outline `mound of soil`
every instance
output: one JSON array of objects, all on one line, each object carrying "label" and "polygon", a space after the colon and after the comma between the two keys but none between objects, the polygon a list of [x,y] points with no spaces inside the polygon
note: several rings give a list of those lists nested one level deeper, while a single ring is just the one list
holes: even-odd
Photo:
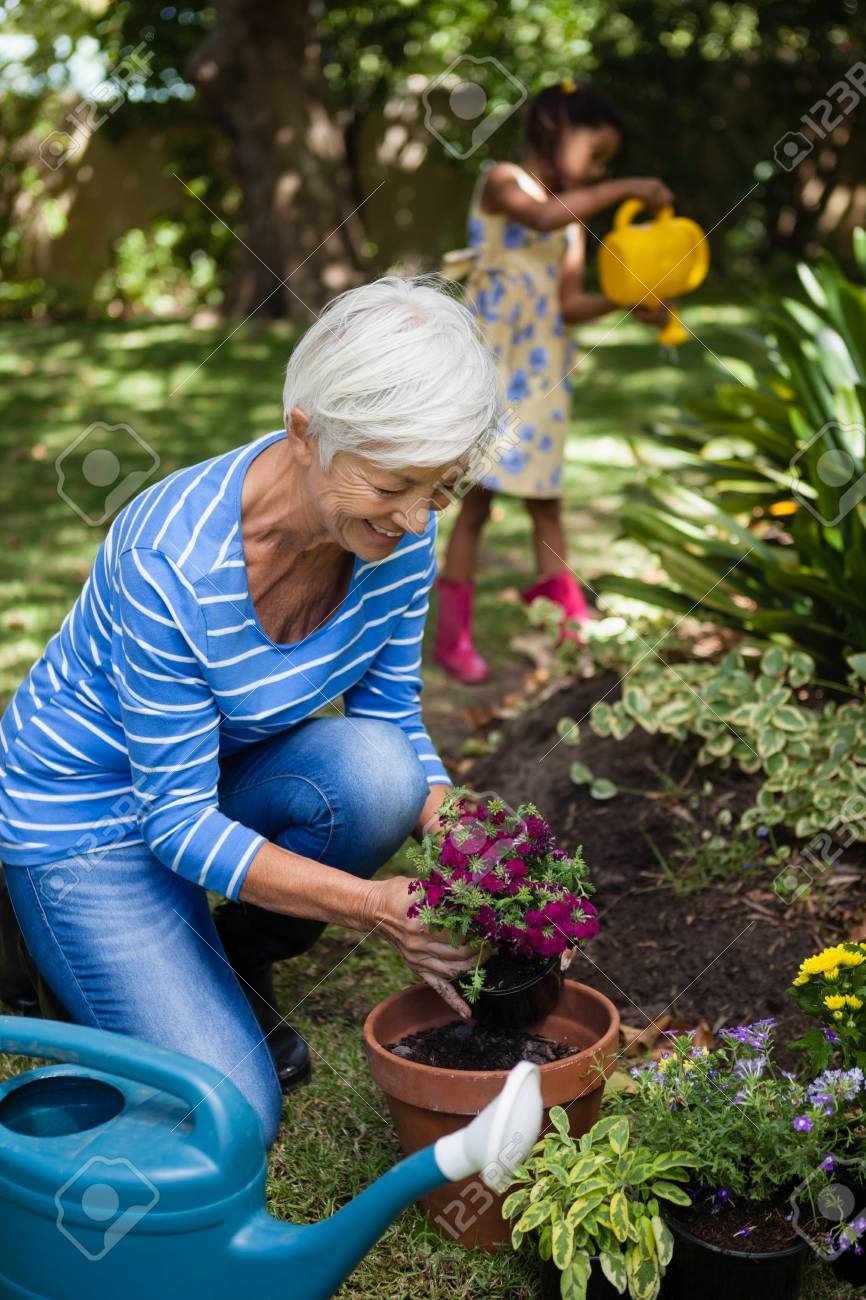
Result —
[{"label": "mound of soil", "polygon": [[409,1035],[388,1047],[394,1054],[420,1064],[457,1070],[508,1070],[523,1060],[542,1065],[571,1055],[578,1049],[545,1037],[522,1032],[518,1033],[489,1029],[458,1020],[448,1024]]},{"label": "mound of soil", "polygon": [[[786,991],[802,957],[841,937],[838,928],[809,915],[802,907],[787,908],[770,893],[768,875],[758,882],[744,870],[743,880],[683,896],[663,887],[657,854],[670,861],[681,847],[684,828],[699,836],[702,827],[713,831],[720,797],[736,815],[752,803],[758,779],[733,772],[694,767],[697,746],[636,730],[623,741],[595,736],[586,720],[595,701],[619,698],[617,677],[606,673],[593,678],[567,681],[559,691],[530,707],[505,728],[499,748],[476,761],[468,782],[476,791],[495,792],[513,806],[526,801],[536,803],[565,847],[582,845],[597,891],[593,900],[600,910],[601,934],[571,966],[569,976],[591,984],[615,1001],[626,1023],[641,1028],[666,1012],[693,1025],[706,1020],[713,1028],[773,1016],[779,1021],[778,1041],[803,1033],[806,1023]],[[649,794],[623,792],[610,800],[597,801],[569,779],[569,766],[577,759],[596,775]],[[708,776],[713,781],[713,809],[686,812],[678,790],[687,779],[698,790]],[[556,723],[565,714],[581,723],[579,744],[570,747],[558,741]],[[866,916],[866,892],[857,886]]]}]

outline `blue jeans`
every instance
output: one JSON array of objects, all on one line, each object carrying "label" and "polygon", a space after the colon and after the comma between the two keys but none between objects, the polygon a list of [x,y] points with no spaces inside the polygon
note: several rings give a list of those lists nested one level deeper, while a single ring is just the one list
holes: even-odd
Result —
[{"label": "blue jeans", "polygon": [[[29,950],[42,975],[75,1022],[132,1035],[207,1061],[232,1081],[260,1114],[268,1147],[277,1137],[282,1099],[270,1051],[222,946],[204,888],[171,872],[142,844],[40,866],[5,866],[4,873],[11,901]],[[314,718],[275,738],[247,748],[223,762],[219,795],[220,809],[282,847],[367,879],[400,848],[416,823],[428,793],[427,781],[412,745],[399,727],[385,721],[336,717]],[[301,952],[320,934],[323,925],[227,902],[225,908],[236,908],[262,962]]]}]

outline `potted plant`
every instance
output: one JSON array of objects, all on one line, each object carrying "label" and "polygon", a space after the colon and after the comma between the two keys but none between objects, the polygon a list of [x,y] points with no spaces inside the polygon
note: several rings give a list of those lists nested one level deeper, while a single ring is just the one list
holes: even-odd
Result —
[{"label": "potted plant", "polygon": [[502,1207],[504,1215],[515,1219],[511,1243],[517,1250],[528,1233],[535,1238],[542,1265],[542,1294],[545,1300],[598,1300],[626,1293],[635,1300],[655,1300],[674,1249],[673,1235],[660,1214],[660,1200],[688,1207],[690,1199],[682,1184],[687,1181],[695,1161],[684,1151],[651,1151],[630,1145],[630,1124],[624,1116],[605,1117],[576,1141],[570,1133],[567,1113],[556,1107],[549,1114],[554,1130],[541,1138],[516,1173],[516,1190],[511,1191]]},{"label": "potted plant", "polygon": [[[500,1091],[508,1068],[500,1053],[502,1038],[513,1044],[519,1058],[527,1030],[550,1052],[539,1066],[544,1106],[567,1105],[572,1133],[583,1134],[597,1119],[605,1077],[612,1071],[619,1030],[618,1012],[605,996],[586,986],[561,977],[560,954],[598,931],[597,914],[587,899],[588,873],[580,852],[570,855],[557,848],[549,827],[532,806],[524,806],[515,814],[493,799],[473,809],[465,791],[456,791],[444,809],[442,835],[426,837],[417,855],[418,877],[406,906],[429,926],[445,927],[454,937],[474,937],[479,943],[479,962],[460,987],[471,1002],[476,1023],[462,1024],[428,985],[409,987],[373,1008],[364,1026],[365,1047],[373,1078],[385,1094],[404,1150],[409,1154],[463,1125]],[[508,1239],[500,1211],[501,1199],[475,1180],[431,1194],[423,1201],[437,1229],[466,1244],[489,1247]],[[443,1059],[409,1059],[405,1041],[424,1040],[447,1027],[453,1054]],[[501,1159],[507,1170],[512,1135],[503,1135]],[[467,1037],[477,1059],[467,1065]]]},{"label": "potted plant", "polygon": [[[694,1161],[695,1173],[689,1187],[693,1206],[664,1212],[676,1242],[675,1263],[664,1291],[674,1297],[701,1296],[703,1300],[776,1296],[797,1297],[802,1270],[814,1237],[813,1207],[816,1172],[830,1169],[834,1147],[847,1122],[842,1112],[821,1102],[820,1079],[802,1083],[792,1074],[779,1070],[773,1059],[773,1021],[765,1021],[721,1031],[719,1047],[713,1050],[695,1047],[691,1034],[675,1036],[660,1060],[633,1070],[637,1088],[631,1095],[617,1094],[612,1103],[631,1116],[642,1145],[653,1151],[684,1149]],[[804,1204],[797,1211],[797,1193]]]},{"label": "potted plant", "polygon": [[806,1051],[812,1071],[820,1071],[810,1086],[810,1098],[828,1113],[845,1116],[831,1155],[809,1181],[809,1204],[817,1208],[815,1239],[816,1251],[842,1279],[855,1284],[866,1285],[866,1155],[866,1134],[863,1117],[864,1068],[866,1064],[866,943],[842,942],[804,959],[789,990],[804,1013],[819,1022],[791,1046]]},{"label": "potted plant", "polygon": [[598,933],[597,913],[587,897],[591,890],[589,872],[580,849],[571,854],[557,847],[551,829],[533,805],[525,804],[512,813],[501,800],[491,799],[473,807],[466,790],[455,790],[440,810],[440,833],[428,836],[412,854],[417,877],[410,889],[416,896],[408,911],[431,928],[443,928],[462,940],[479,941],[477,966],[457,983],[479,1023],[517,1029],[539,1020],[553,1009],[560,991],[562,953]]}]

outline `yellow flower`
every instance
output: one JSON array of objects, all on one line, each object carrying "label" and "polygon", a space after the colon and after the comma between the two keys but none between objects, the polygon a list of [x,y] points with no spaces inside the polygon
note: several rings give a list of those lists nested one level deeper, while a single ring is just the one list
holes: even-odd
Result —
[{"label": "yellow flower", "polygon": [[859,997],[855,995],[847,995],[845,1000],[848,1007],[854,1010],[859,1010],[863,1005],[863,1000]]},{"label": "yellow flower", "polygon": [[858,966],[866,960],[866,955],[861,951],[851,951],[847,948],[840,946],[839,961],[841,965],[853,967]]},{"label": "yellow flower", "polygon": [[804,974],[798,974],[793,981],[793,986],[802,986],[808,982],[809,976]]},{"label": "yellow flower", "polygon": [[821,952],[803,960],[799,970],[798,976],[807,979],[812,976],[822,974],[827,970],[838,964],[836,948],[827,948]]},{"label": "yellow flower", "polygon": [[836,966],[825,972],[825,977],[827,980],[834,981],[839,977],[840,971],[838,966]]},{"label": "yellow flower", "polygon": [[841,995],[826,995],[823,1001],[826,1008],[833,1011],[839,1010],[845,1007],[846,1003],[846,998]]}]

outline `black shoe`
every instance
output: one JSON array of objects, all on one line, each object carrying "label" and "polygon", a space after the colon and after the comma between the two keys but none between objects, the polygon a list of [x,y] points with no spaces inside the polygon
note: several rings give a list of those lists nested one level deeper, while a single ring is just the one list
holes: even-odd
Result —
[{"label": "black shoe", "polygon": [[35,990],[19,991],[0,987],[0,1004],[11,1010],[25,1015],[38,1017],[40,1013],[39,1000]]},{"label": "black shoe", "polygon": [[310,1080],[312,1070],[308,1046],[304,1038],[283,1019],[275,1008],[276,998],[272,975],[272,965],[268,963],[255,967],[235,970],[258,1022],[264,1034],[273,1058],[281,1090],[284,1096]]}]

